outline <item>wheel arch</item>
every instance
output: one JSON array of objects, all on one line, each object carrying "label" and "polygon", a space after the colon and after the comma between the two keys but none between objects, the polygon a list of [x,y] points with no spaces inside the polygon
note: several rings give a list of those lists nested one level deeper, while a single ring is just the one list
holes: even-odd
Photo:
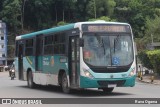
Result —
[{"label": "wheel arch", "polygon": [[[67,76],[67,73],[66,70],[62,69],[60,69],[58,73],[58,84],[61,85],[62,83],[61,79],[62,80],[63,73],[64,74],[65,72]],[[69,80],[68,75],[67,78],[69,84]]]},{"label": "wheel arch", "polygon": [[32,70],[33,69],[29,68],[27,70],[27,74],[26,77],[28,81],[28,76],[29,72],[32,72]]}]

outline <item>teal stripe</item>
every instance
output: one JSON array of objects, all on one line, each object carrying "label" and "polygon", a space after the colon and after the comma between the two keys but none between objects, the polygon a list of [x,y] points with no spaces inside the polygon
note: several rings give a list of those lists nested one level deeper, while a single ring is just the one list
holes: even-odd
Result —
[{"label": "teal stripe", "polygon": [[73,29],[75,24],[68,24],[70,25],[66,25],[58,27],[48,29],[36,32],[28,34],[22,35],[21,34],[21,39],[24,39],[34,37],[37,35],[44,34],[49,34],[63,31]]}]

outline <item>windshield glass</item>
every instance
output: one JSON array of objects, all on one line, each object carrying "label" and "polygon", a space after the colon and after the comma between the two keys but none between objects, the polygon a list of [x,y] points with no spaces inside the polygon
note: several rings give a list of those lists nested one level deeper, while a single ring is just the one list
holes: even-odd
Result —
[{"label": "windshield glass", "polygon": [[84,61],[88,64],[94,66],[124,66],[128,65],[132,63],[134,57],[133,56],[133,49],[131,35],[127,34],[112,35],[110,34],[95,34],[91,33],[93,34],[87,34],[83,35],[84,40],[84,44],[83,51]]}]

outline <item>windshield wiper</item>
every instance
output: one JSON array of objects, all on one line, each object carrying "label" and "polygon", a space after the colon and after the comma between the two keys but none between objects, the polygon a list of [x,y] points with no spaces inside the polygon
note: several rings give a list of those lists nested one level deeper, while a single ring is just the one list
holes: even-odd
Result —
[{"label": "windshield wiper", "polygon": [[99,43],[99,46],[102,47],[103,47],[104,54],[105,56],[105,49],[104,44],[103,37],[97,34],[95,34],[96,37]]},{"label": "windshield wiper", "polygon": [[117,44],[117,43],[119,40],[120,35],[117,35],[115,39],[114,37],[114,54],[115,52],[115,48]]}]

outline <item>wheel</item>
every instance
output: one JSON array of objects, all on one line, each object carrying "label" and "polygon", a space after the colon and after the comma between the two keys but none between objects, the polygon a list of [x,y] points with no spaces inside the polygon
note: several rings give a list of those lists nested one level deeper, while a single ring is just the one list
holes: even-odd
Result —
[{"label": "wheel", "polygon": [[11,80],[15,80],[14,79],[15,76],[12,72],[10,78],[11,76]]},{"label": "wheel", "polygon": [[111,93],[112,92],[114,88],[102,88],[103,92],[106,93]]},{"label": "wheel", "polygon": [[27,83],[29,88],[35,88],[36,84],[33,82],[33,78],[32,73],[30,70],[27,76]]},{"label": "wheel", "polygon": [[67,78],[66,73],[63,73],[62,78],[62,85],[61,83],[62,91],[65,93],[70,93],[70,88],[68,86],[68,82]]},{"label": "wheel", "polygon": [[14,80],[14,77],[11,77],[11,80]]}]

